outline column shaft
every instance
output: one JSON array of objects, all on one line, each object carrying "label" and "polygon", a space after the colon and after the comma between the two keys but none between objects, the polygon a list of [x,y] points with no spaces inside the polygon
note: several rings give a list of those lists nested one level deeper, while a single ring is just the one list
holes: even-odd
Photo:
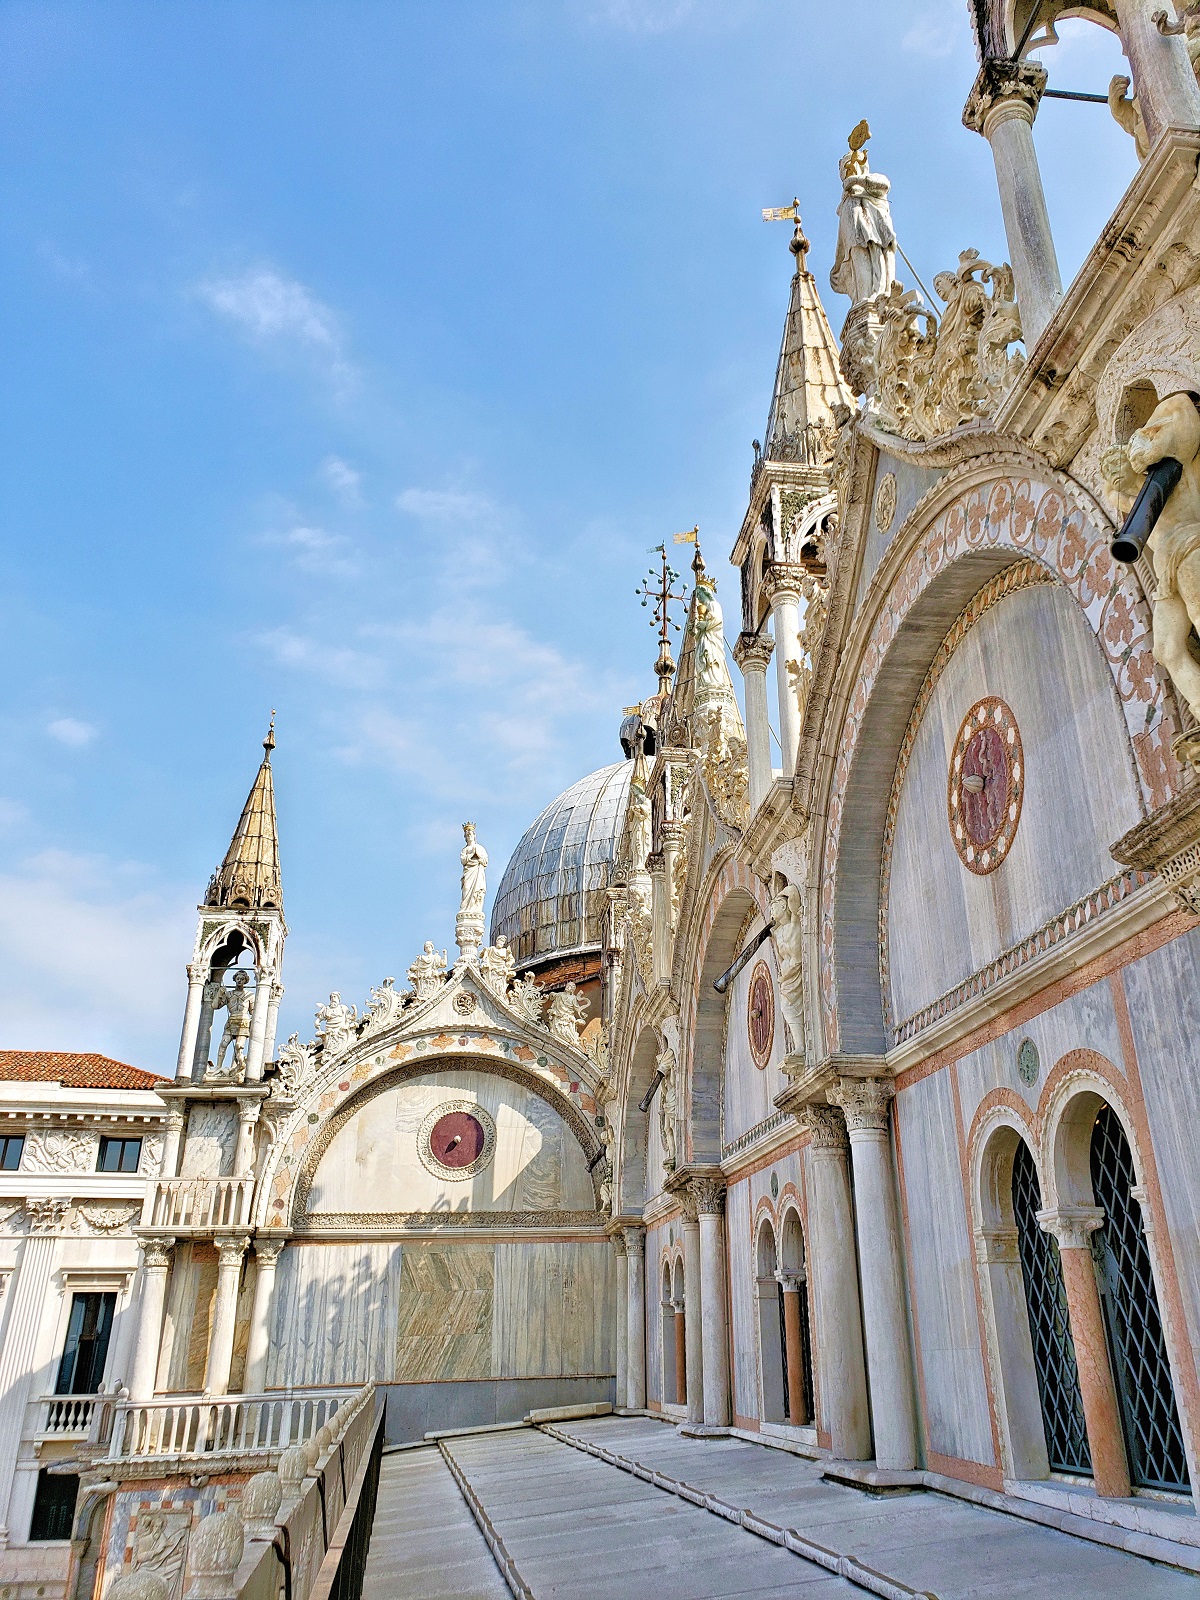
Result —
[{"label": "column shaft", "polygon": [[273,1295],[278,1261],[284,1247],[284,1241],[278,1240],[255,1239],[256,1279],[247,1354],[244,1389],[246,1393],[262,1393],[265,1388],[267,1362],[272,1328]]},{"label": "column shaft", "polygon": [[627,1404],[628,1273],[624,1239],[618,1235],[612,1238],[616,1257],[616,1306],[617,1310],[615,1402],[616,1408],[625,1408]]},{"label": "column shaft", "polygon": [[788,662],[798,667],[800,656],[799,633],[799,594],[790,588],[776,588],[771,601],[771,608],[775,642],[775,652],[783,777],[788,780],[794,776],[800,731],[799,706],[788,669]]},{"label": "column shaft", "polygon": [[248,1243],[248,1238],[221,1239],[217,1244],[219,1258],[218,1275],[204,1386],[205,1394],[224,1395],[228,1390],[233,1350],[238,1292],[242,1260]]},{"label": "column shaft", "polygon": [[190,1079],[195,1058],[203,1002],[204,970],[199,966],[189,966],[188,971],[189,980],[188,993],[177,1064],[177,1081]]},{"label": "column shaft", "polygon": [[[60,1240],[54,1235],[33,1231],[22,1244],[20,1260],[8,1291],[9,1299],[3,1345],[0,1349],[0,1543],[12,1538],[25,1536],[8,1527],[9,1506],[17,1455],[34,1375],[34,1359],[44,1311],[53,1297],[52,1276]],[[65,1220],[66,1202],[59,1222]],[[33,1227],[40,1226],[35,1216]]]},{"label": "column shaft", "polygon": [[[726,1285],[725,1221],[723,1211],[723,1188],[708,1184],[697,1184],[701,1261],[701,1295],[703,1351],[703,1422],[706,1427],[723,1428],[731,1424]],[[706,1188],[717,1192],[705,1195]]]},{"label": "column shaft", "polygon": [[173,1241],[169,1238],[142,1239],[141,1287],[134,1348],[128,1385],[131,1399],[135,1401],[148,1401],[153,1397],[157,1374],[162,1326],[166,1300],[170,1257]]},{"label": "column shaft", "polygon": [[769,636],[742,633],[734,650],[735,659],[743,672],[745,691],[749,805],[752,815],[765,798],[773,779],[766,672],[774,645]]},{"label": "column shaft", "polygon": [[628,1409],[639,1410],[645,1409],[646,1393],[646,1348],[644,1258],[644,1229],[628,1227],[625,1231],[626,1244],[628,1296],[627,1301],[626,1401]]},{"label": "column shaft", "polygon": [[268,1014],[274,987],[273,976],[268,968],[261,972],[255,993],[251,1016],[251,1031],[247,1051],[246,1082],[253,1082],[261,1080],[263,1073]]},{"label": "column shaft", "polygon": [[1032,349],[1062,297],[1061,279],[1032,132],[1033,108],[1022,98],[999,100],[986,116],[983,129],[993,155],[1003,219],[1026,347]]},{"label": "column shaft", "polygon": [[702,1281],[700,1226],[698,1216],[685,1210],[683,1229],[685,1292],[685,1306],[690,1305],[692,1314],[686,1317],[687,1421],[694,1424],[704,1421]]},{"label": "column shaft", "polygon": [[1072,1245],[1060,1244],[1060,1255],[1096,1492],[1103,1497],[1129,1498],[1131,1489],[1117,1398],[1109,1357],[1103,1317],[1090,1247],[1085,1243]]},{"label": "column shaft", "polygon": [[1115,0],[1121,35],[1148,138],[1152,145],[1167,127],[1194,128],[1200,125],[1200,93],[1183,38],[1160,34],[1153,14],[1164,9],[1160,0]]},{"label": "column shaft", "polygon": [[804,1283],[795,1279],[784,1279],[783,1294],[786,1372],[787,1376],[789,1422],[795,1426],[804,1425],[809,1421],[804,1394],[802,1338],[800,1307],[800,1296],[804,1291]]},{"label": "column shaft", "polygon": [[677,1304],[674,1311],[675,1378],[676,1377],[674,1402],[681,1406],[686,1404],[687,1396],[686,1314],[684,1304]]}]

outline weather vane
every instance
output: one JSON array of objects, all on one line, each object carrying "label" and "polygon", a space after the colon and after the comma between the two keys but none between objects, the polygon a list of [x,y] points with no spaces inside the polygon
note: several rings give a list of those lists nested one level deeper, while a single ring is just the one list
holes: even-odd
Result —
[{"label": "weather vane", "polygon": [[[653,605],[651,625],[659,631],[660,644],[655,669],[660,681],[660,693],[665,693],[676,668],[670,650],[669,632],[673,627],[678,633],[680,625],[671,618],[669,609],[672,602],[683,602],[686,597],[685,591],[673,592],[673,585],[681,575],[668,564],[665,542],[654,547],[654,552],[660,556],[660,571],[650,570],[643,582],[634,592],[640,596],[643,608]],[[690,541],[694,534],[682,536]]]}]

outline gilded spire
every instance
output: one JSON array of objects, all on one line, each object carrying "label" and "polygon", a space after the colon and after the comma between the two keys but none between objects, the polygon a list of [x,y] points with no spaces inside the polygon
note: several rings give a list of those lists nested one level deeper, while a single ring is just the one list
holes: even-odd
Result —
[{"label": "gilded spire", "polygon": [[807,262],[809,243],[802,229],[797,202],[768,217],[786,217],[796,225],[788,247],[797,260],[762,455],[769,459],[822,467],[828,462],[836,432],[833,405],[854,403],[840,370],[838,349]]},{"label": "gilded spire", "polygon": [[230,845],[221,865],[210,881],[205,898],[206,906],[233,908],[237,907],[283,910],[272,771],[270,761],[275,742],[272,711],[271,723],[263,743],[265,754],[242,811]]}]

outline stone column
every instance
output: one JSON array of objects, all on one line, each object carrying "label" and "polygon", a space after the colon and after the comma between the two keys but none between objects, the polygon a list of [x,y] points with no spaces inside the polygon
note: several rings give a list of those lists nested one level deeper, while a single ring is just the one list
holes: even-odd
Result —
[{"label": "stone column", "polygon": [[797,670],[800,659],[799,607],[802,589],[802,570],[776,562],[770,569],[764,582],[764,591],[769,598],[774,636],[783,778],[790,779],[794,776],[800,731],[800,709],[788,670],[788,663]]},{"label": "stone column", "polygon": [[895,1090],[887,1079],[840,1079],[828,1097],[843,1109],[849,1134],[855,1185],[857,1234],[876,1461],[880,1469],[911,1470],[917,1466],[918,1442],[900,1235],[888,1125],[888,1104]]},{"label": "stone column", "polygon": [[805,1291],[804,1278],[795,1274],[783,1273],[778,1276],[783,1292],[785,1351],[788,1397],[788,1414],[790,1423],[796,1427],[809,1422],[804,1392],[801,1308],[800,1297]]},{"label": "stone column", "polygon": [[731,1423],[726,1284],[726,1260],[724,1203],[725,1185],[721,1180],[698,1179],[693,1181],[692,1190],[698,1211],[701,1264],[703,1423],[706,1428],[727,1428]]},{"label": "stone column", "polygon": [[251,1029],[247,1053],[245,1081],[254,1082],[261,1080],[263,1073],[268,1018],[274,986],[274,975],[270,968],[263,968],[256,986],[251,1016]]},{"label": "stone column", "polygon": [[155,1390],[171,1254],[175,1241],[171,1236],[143,1236],[140,1240],[142,1258],[140,1271],[141,1287],[134,1347],[128,1386],[131,1400],[141,1402],[152,1400]]},{"label": "stone column", "polygon": [[775,646],[770,636],[742,632],[732,653],[744,677],[745,693],[749,804],[752,815],[764,799],[773,781],[766,671]]},{"label": "stone column", "polygon": [[285,988],[278,980],[271,983],[271,990],[268,1010],[264,1054],[264,1063],[274,1059],[276,1043],[278,1014]]},{"label": "stone column", "polygon": [[177,1080],[190,1080],[195,1059],[204,996],[205,968],[202,963],[189,964],[187,969],[189,985],[177,1065]]},{"label": "stone column", "polygon": [[645,1229],[640,1224],[625,1227],[628,1290],[627,1297],[626,1405],[631,1410],[645,1409],[646,1393],[646,1340],[645,1317],[644,1250]]},{"label": "stone column", "polygon": [[1162,35],[1154,19],[1154,13],[1165,9],[1160,0],[1115,0],[1121,37],[1132,75],[1133,86],[1151,146],[1168,127],[1196,129],[1200,124],[1200,92],[1183,37]]},{"label": "stone column", "polygon": [[693,1312],[686,1320],[687,1418],[689,1424],[702,1424],[704,1419],[702,1278],[701,1257],[701,1232],[695,1196],[687,1191],[680,1195],[683,1216],[682,1225],[683,1230],[685,1306],[690,1303]]},{"label": "stone column", "polygon": [[234,1164],[235,1176],[240,1178],[249,1176],[253,1170],[255,1147],[255,1130],[260,1114],[260,1101],[241,1101],[238,1106],[239,1128]]},{"label": "stone column", "polygon": [[686,1405],[687,1399],[686,1309],[685,1301],[673,1301],[674,1317],[675,1364],[676,1384],[675,1403],[681,1406]]},{"label": "stone column", "polygon": [[[685,825],[677,821],[667,821],[661,825],[664,890],[664,903],[667,929],[673,933],[675,922],[675,879],[679,848],[685,836]],[[669,966],[664,978],[669,981]]]},{"label": "stone column", "polygon": [[193,1063],[193,1073],[198,1066],[202,1077],[209,1059],[213,1018],[213,1007],[212,1003],[217,991],[221,986],[221,979],[210,979],[205,982],[195,1053]]},{"label": "stone column", "polygon": [[215,1240],[219,1258],[218,1275],[203,1392],[209,1395],[223,1395],[227,1392],[233,1351],[237,1300],[242,1262],[249,1240],[247,1236],[227,1236]]},{"label": "stone column", "polygon": [[829,1436],[834,1459],[863,1460],[871,1458],[871,1438],[860,1302],[856,1269],[856,1248],[848,1169],[849,1143],[842,1113],[830,1105],[809,1105],[797,1114],[797,1122],[811,1134],[807,1168],[808,1202],[808,1271],[813,1281],[814,1363],[817,1369],[821,1424]]},{"label": "stone column", "polygon": [[176,1177],[178,1172],[179,1150],[185,1120],[183,1110],[176,1105],[168,1109],[159,1177],[164,1180]]},{"label": "stone column", "polygon": [[1020,1480],[1046,1479],[1050,1472],[1038,1389],[1036,1365],[1028,1321],[1026,1296],[1020,1262],[1018,1233],[1015,1226],[993,1225],[979,1228],[975,1234],[975,1251],[980,1273],[990,1295],[998,1369],[997,1411],[1006,1422],[1009,1458],[1004,1464],[1004,1474]]},{"label": "stone column", "polygon": [[69,1199],[26,1200],[25,1209],[30,1231],[22,1246],[18,1265],[7,1292],[9,1301],[0,1356],[0,1546],[6,1545],[14,1534],[7,1524],[17,1455],[33,1378],[38,1338],[47,1308],[55,1303],[52,1279],[59,1247],[59,1235],[65,1224],[70,1205]]},{"label": "stone column", "polygon": [[617,1308],[615,1406],[619,1409],[627,1407],[628,1278],[625,1237],[619,1232],[611,1236],[616,1259],[616,1304]]},{"label": "stone column", "polygon": [[1125,1499],[1131,1495],[1130,1478],[1091,1245],[1091,1234],[1104,1223],[1104,1212],[1097,1206],[1078,1205],[1038,1212],[1038,1220],[1043,1229],[1053,1234],[1058,1244],[1096,1491],[1099,1496]]},{"label": "stone column", "polygon": [[1035,62],[990,61],[982,68],[963,112],[964,125],[988,139],[994,160],[1003,219],[1026,346],[1031,351],[1062,297],[1061,278],[1031,128],[1046,81],[1046,70]]},{"label": "stone column", "polygon": [[286,1244],[286,1239],[256,1236],[254,1243],[257,1271],[247,1354],[244,1388],[246,1393],[256,1394],[264,1392],[267,1360],[271,1339],[273,1294],[278,1260]]},{"label": "stone column", "polygon": [[651,904],[652,920],[651,941],[652,977],[656,985],[666,985],[670,979],[670,899],[664,853],[660,851],[649,854],[647,860],[651,881]]}]

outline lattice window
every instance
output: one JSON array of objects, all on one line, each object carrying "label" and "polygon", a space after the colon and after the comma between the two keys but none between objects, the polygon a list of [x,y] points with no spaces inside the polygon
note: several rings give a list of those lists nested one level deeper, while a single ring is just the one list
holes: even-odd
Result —
[{"label": "lattice window", "polygon": [[808,1283],[801,1284],[799,1303],[801,1330],[802,1375],[805,1410],[808,1419],[815,1424],[815,1410],[811,1334],[808,1297]]},{"label": "lattice window", "polygon": [[1041,1205],[1040,1184],[1029,1147],[1020,1143],[1013,1163],[1012,1198],[1048,1458],[1052,1470],[1090,1476],[1092,1468],[1057,1240],[1040,1228],[1036,1215]]},{"label": "lattice window", "polygon": [[1140,1206],[1130,1193],[1137,1182],[1130,1148],[1117,1115],[1105,1105],[1097,1117],[1091,1138],[1091,1173],[1095,1199],[1105,1212],[1105,1224],[1095,1233],[1093,1247],[1122,1414],[1132,1483],[1140,1487],[1188,1491],[1191,1485]]}]

